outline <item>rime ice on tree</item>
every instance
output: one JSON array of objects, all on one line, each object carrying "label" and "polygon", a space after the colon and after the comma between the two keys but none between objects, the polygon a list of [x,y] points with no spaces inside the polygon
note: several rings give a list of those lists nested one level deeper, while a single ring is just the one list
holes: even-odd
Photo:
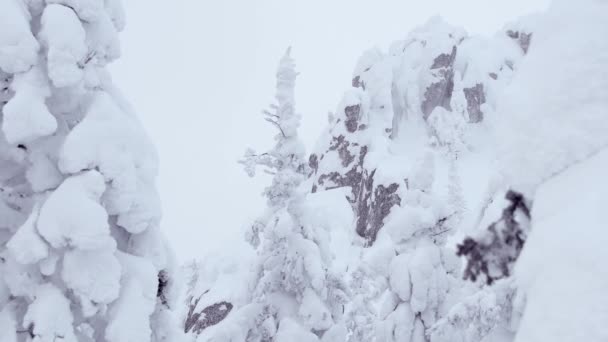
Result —
[{"label": "rime ice on tree", "polygon": [[157,171],[156,153],[135,115],[111,82],[106,65],[120,56],[118,33],[124,26],[124,16],[120,1],[89,1],[71,0],[35,1],[5,0],[0,3],[0,104],[2,129],[0,133],[0,306],[1,340],[10,342],[30,340],[43,341],[174,341],[180,338],[170,309],[176,304],[172,256],[159,228],[160,206],[154,183]]}]

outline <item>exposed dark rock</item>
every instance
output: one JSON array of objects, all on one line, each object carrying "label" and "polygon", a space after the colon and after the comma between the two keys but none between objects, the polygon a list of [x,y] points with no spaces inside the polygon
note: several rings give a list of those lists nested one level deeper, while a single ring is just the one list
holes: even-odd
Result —
[{"label": "exposed dark rock", "polygon": [[352,133],[356,131],[358,127],[360,118],[360,105],[354,105],[352,106],[347,106],[345,109],[345,114],[346,118],[345,122],[345,126],[348,132]]},{"label": "exposed dark rock", "polygon": [[371,244],[368,237],[369,236],[368,231],[370,219],[372,215],[371,206],[371,199],[373,191],[373,178],[375,173],[375,169],[370,175],[366,177],[361,186],[358,193],[358,200],[356,204],[356,213],[357,219],[356,230],[357,234],[367,240],[367,244]]},{"label": "exposed dark rock", "polygon": [[519,33],[518,31],[508,30],[506,33],[508,37],[512,38],[513,39],[518,39],[519,37]]},{"label": "exposed dark rock", "polygon": [[355,158],[351,153],[349,149],[350,143],[346,141],[344,136],[341,135],[337,137],[333,137],[329,149],[332,151],[337,150],[341,161],[342,166],[347,167],[352,163]]},{"label": "exposed dark rock", "polygon": [[497,80],[498,76],[496,73],[492,72],[490,73],[489,74],[489,75],[492,79]]},{"label": "exposed dark rock", "polygon": [[195,313],[194,311],[201,298],[199,297],[198,299],[190,303],[189,307],[189,311],[187,315],[184,328],[184,332],[187,333],[191,331],[199,335],[204,329],[217,324],[226,318],[233,308],[232,304],[224,301],[213,304],[206,307],[198,313]]},{"label": "exposed dark rock", "polygon": [[368,246],[371,246],[375,241],[378,233],[384,224],[384,220],[389,213],[392,207],[401,203],[401,199],[396,193],[399,187],[398,183],[393,183],[386,187],[383,185],[379,185],[374,189],[373,185],[375,170],[367,177],[363,184],[361,195],[357,208],[357,223],[356,232],[362,237],[366,239]]},{"label": "exposed dark rock", "polygon": [[310,172],[309,176],[316,173],[318,171],[319,161],[318,156],[315,154],[311,154],[309,158],[309,166]]},{"label": "exposed dark rock", "polygon": [[166,270],[161,270],[158,274],[158,280],[157,297],[161,304],[167,307],[168,307],[168,299],[166,291],[167,291],[170,280],[169,276]]},{"label": "exposed dark rock", "polygon": [[12,75],[7,74],[0,70],[0,108],[1,110],[3,106],[8,103],[8,101],[12,98],[13,94],[13,92],[10,88],[10,84],[12,83],[12,79],[13,79]]},{"label": "exposed dark rock", "polygon": [[483,113],[481,110],[481,105],[485,103],[486,101],[483,84],[479,83],[472,87],[463,89],[467,103],[467,110],[469,114],[469,121],[473,123],[481,122],[483,119]]},{"label": "exposed dark rock", "polygon": [[508,37],[509,37],[517,41],[519,45],[522,49],[524,53],[528,53],[529,46],[531,41],[532,33],[518,32],[519,31],[508,30],[506,33]]},{"label": "exposed dark rock", "polygon": [[443,53],[441,54],[435,58],[431,67],[431,70],[435,69],[444,68],[451,68],[453,64],[454,60],[456,56],[456,50],[457,50],[456,46],[454,46],[450,54]]},{"label": "exposed dark rock", "polygon": [[363,84],[360,79],[360,76],[355,76],[352,80],[352,86],[356,88],[362,87],[363,85]]},{"label": "exposed dark rock", "polygon": [[[365,168],[364,164],[368,151],[368,146],[357,143],[357,137],[360,131],[366,129],[365,125],[360,122],[360,103],[344,108],[344,113],[346,132],[341,132],[331,137],[326,143],[326,149],[323,154],[335,153],[341,164],[336,165],[331,164],[329,168],[320,166],[323,161],[318,157],[319,153],[311,155],[309,159],[309,165],[311,170],[310,177],[314,177],[311,191],[314,192],[350,186],[351,192],[346,196],[351,205],[357,219],[356,232],[366,240],[366,246],[372,245],[379,231],[383,225],[383,221],[394,205],[399,204],[401,200],[396,193],[399,188],[399,184],[381,185],[374,185],[375,170],[369,170]],[[392,133],[389,127],[386,132]],[[322,174],[318,170],[326,170]],[[334,161],[334,157],[328,159]]]},{"label": "exposed dark rock", "polygon": [[[325,174],[319,176],[317,182],[317,183],[325,189],[331,189],[349,186],[352,190],[351,194],[348,198],[351,203],[357,202],[358,196],[361,186],[363,175],[363,170],[362,166],[365,156],[367,153],[367,146],[363,146],[359,152],[359,161],[352,166],[350,170],[343,174],[335,171]],[[327,181],[332,182],[327,185]]]},{"label": "exposed dark rock", "polygon": [[528,51],[531,40],[532,35],[531,33],[527,34],[526,33],[522,33],[520,36],[519,42],[522,49],[523,49],[524,53],[527,53]]},{"label": "exposed dark rock", "polygon": [[451,107],[450,103],[454,85],[454,71],[453,66],[457,51],[456,45],[454,46],[450,55],[444,53],[436,57],[431,68],[432,75],[435,75],[438,81],[431,84],[426,88],[423,101],[421,105],[421,109],[426,120],[436,107],[440,106],[451,112]]}]

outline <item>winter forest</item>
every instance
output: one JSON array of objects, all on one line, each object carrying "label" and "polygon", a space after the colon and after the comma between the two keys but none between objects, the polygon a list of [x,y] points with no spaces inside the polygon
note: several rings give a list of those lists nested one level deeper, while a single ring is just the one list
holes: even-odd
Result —
[{"label": "winter forest", "polygon": [[[134,40],[121,44],[128,17],[147,17],[130,9],[131,0],[0,0],[0,342],[604,342],[608,342],[608,226],[602,216],[608,205],[608,111],[608,0],[552,0],[542,10],[526,12],[500,23],[491,35],[472,32],[438,14],[412,22],[387,47],[372,47],[337,63],[348,65],[350,77],[339,89],[328,89],[333,72],[296,43],[283,46],[280,54],[263,57],[272,60],[274,71],[244,82],[249,93],[272,83],[265,109],[251,108],[237,114],[257,122],[238,143],[239,155],[224,143],[194,144],[184,131],[167,132],[179,149],[159,156],[166,143],[147,131],[146,102],[159,103],[153,94],[181,94],[198,102],[214,101],[204,87],[220,88],[230,102],[239,102],[239,86],[224,87],[207,64],[208,77],[186,86],[170,76],[189,67],[180,53],[157,42],[179,39],[190,23],[169,24],[169,18],[148,17],[168,38],[149,36],[133,27]],[[212,126],[206,118],[224,115],[176,103],[158,116],[164,126],[178,120],[189,126]],[[219,169],[220,156],[260,189],[252,199],[230,172],[216,179],[187,170],[196,163]],[[224,214],[226,220],[214,225],[191,219],[178,230],[163,214],[165,207]],[[139,48],[146,55],[164,54],[164,65],[141,76],[119,62]],[[212,195],[196,190],[197,178],[209,189],[220,187],[233,204],[227,208],[221,199],[199,202]],[[322,115],[301,111],[328,93],[337,99]],[[159,187],[159,180],[172,188],[188,183],[193,194],[176,199]],[[321,80],[302,97],[299,84],[317,68]],[[146,96],[132,102],[119,81],[128,79]],[[171,177],[162,171],[172,154],[187,156]],[[191,42],[206,54],[238,43],[215,46],[202,40]],[[299,15],[297,10],[274,14],[276,27]],[[238,58],[258,63],[257,52],[241,48]],[[179,242],[185,239],[201,246],[187,255]],[[235,239],[213,240],[224,231],[235,232]],[[366,28],[355,16],[338,19]],[[302,128],[308,121],[321,128],[311,133]],[[315,51],[329,61],[334,51]],[[257,30],[242,23],[238,31]],[[225,133],[225,127],[208,128]]]}]

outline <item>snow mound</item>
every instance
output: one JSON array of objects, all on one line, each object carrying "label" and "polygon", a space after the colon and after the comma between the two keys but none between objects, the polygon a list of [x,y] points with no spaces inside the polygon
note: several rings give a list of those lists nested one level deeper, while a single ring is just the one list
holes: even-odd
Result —
[{"label": "snow mound", "polygon": [[500,158],[500,168],[505,170],[506,182],[519,191],[530,193],[541,183],[570,165],[586,158],[608,144],[607,130],[606,109],[608,105],[608,42],[606,38],[608,31],[604,15],[608,10],[608,2],[586,0],[575,5],[566,1],[556,1],[538,25],[538,31],[534,33],[533,42],[526,57],[522,60],[517,73],[501,98],[496,120],[498,151]]},{"label": "snow mound", "polygon": [[517,336],[516,342],[539,342],[549,340],[559,342],[590,341],[608,341],[608,329],[605,323],[608,319],[608,295],[605,290],[608,286],[608,277],[603,266],[608,259],[608,233],[605,228],[605,199],[608,194],[608,183],[601,181],[608,166],[608,149],[604,149],[592,158],[571,167],[563,173],[546,182],[538,188],[532,213],[532,230],[516,266],[517,280],[527,297],[526,307]]}]

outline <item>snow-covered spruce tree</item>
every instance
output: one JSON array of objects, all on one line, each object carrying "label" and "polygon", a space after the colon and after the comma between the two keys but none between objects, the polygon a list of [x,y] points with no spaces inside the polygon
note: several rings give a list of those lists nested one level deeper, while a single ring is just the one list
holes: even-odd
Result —
[{"label": "snow-covered spruce tree", "polygon": [[[256,250],[257,255],[254,264],[248,299],[243,303],[215,302],[210,305],[200,305],[194,302],[189,303],[191,310],[190,318],[204,312],[206,317],[221,317],[209,325],[207,320],[198,320],[205,327],[194,332],[201,341],[244,341],[251,342],[274,341],[278,342],[301,341],[344,341],[343,330],[332,329],[342,312],[342,307],[346,300],[345,286],[338,276],[332,273],[329,266],[331,259],[324,231],[308,221],[305,206],[306,194],[302,186],[308,172],[305,160],[304,146],[297,135],[300,117],[295,110],[295,81],[297,75],[294,62],[288,49],[280,62],[277,73],[276,103],[263,113],[265,119],[276,128],[275,145],[268,151],[259,154],[249,148],[241,162],[250,176],[255,175],[256,168],[261,167],[272,176],[272,183],[263,191],[268,205],[262,216],[255,222],[247,233],[247,239]],[[196,319],[186,322],[196,330]],[[206,303],[206,295],[201,299]]]},{"label": "snow-covered spruce tree", "polygon": [[251,241],[257,246],[255,234],[260,234],[258,250],[259,263],[257,284],[254,289],[252,301],[261,311],[256,318],[256,322],[248,332],[247,341],[315,341],[334,325],[335,318],[341,311],[345,298],[339,278],[329,273],[322,249],[327,248],[320,239],[315,228],[304,223],[302,207],[305,195],[299,185],[305,180],[307,171],[303,145],[296,134],[300,119],[295,110],[294,92],[296,71],[288,50],[282,59],[277,74],[277,104],[269,111],[265,111],[266,119],[278,129],[274,149],[258,156],[250,150],[246,153],[245,165],[250,175],[253,164],[265,167],[273,176],[272,184],[263,192],[268,200],[269,213],[253,227],[262,227],[262,232],[253,231]]},{"label": "snow-covered spruce tree", "polygon": [[160,209],[154,182],[157,171],[156,153],[132,110],[112,84],[106,66],[120,55],[118,35],[125,23],[120,1],[49,0],[42,1],[2,0],[0,7],[0,214],[0,339],[7,342],[28,341],[177,341],[170,309],[174,303],[174,287],[171,255],[159,229]]}]

